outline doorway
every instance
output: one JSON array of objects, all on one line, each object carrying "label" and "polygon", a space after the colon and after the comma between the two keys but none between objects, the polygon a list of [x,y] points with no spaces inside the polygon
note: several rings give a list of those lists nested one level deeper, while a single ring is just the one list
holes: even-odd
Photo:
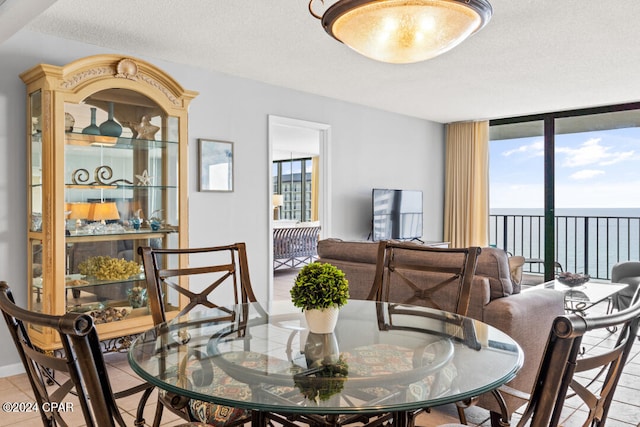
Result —
[{"label": "doorway", "polygon": [[[269,231],[269,264],[271,271],[268,287],[268,295],[269,305],[275,298],[281,299],[287,296],[276,295],[274,291],[274,253],[273,230],[274,226],[292,226],[301,221],[319,223],[321,239],[330,235],[331,226],[330,209],[330,179],[329,166],[330,126],[322,123],[270,115],[268,119],[268,147],[269,177],[268,181]],[[307,187],[312,186],[314,190],[305,191],[303,171],[309,171],[308,175],[313,182],[307,183]],[[290,181],[284,186],[277,179]],[[301,168],[299,173],[297,167]]]}]

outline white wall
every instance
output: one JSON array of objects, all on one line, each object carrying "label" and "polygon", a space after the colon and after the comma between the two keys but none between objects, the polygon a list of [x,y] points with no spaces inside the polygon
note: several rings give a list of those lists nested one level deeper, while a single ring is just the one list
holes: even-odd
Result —
[{"label": "white wall", "polygon": [[[186,88],[201,93],[191,104],[189,132],[189,214],[191,246],[215,245],[239,241],[247,242],[252,282],[259,299],[267,299],[267,280],[271,267],[268,262],[268,241],[270,208],[267,195],[268,185],[267,118],[269,114],[329,124],[331,128],[332,236],[347,239],[366,239],[370,228],[371,192],[372,187],[415,189],[424,190],[425,212],[424,239],[441,240],[443,226],[444,136],[441,124],[384,112],[339,101],[177,64],[141,57],[166,71]],[[26,208],[25,89],[19,74],[39,63],[59,65],[90,55],[109,53],[138,56],[22,30],[0,45],[0,280],[6,280],[12,287],[19,304],[26,305]],[[235,184],[233,193],[201,193],[197,191],[197,138],[221,139],[235,142]],[[5,327],[0,325],[0,341],[8,344],[0,347],[0,376],[10,374],[18,358]]]}]

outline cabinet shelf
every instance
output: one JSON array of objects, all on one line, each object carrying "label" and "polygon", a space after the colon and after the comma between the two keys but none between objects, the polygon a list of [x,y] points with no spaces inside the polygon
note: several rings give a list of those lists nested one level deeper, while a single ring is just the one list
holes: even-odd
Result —
[{"label": "cabinet shelf", "polygon": [[[76,279],[68,281],[65,284],[65,288],[73,290],[79,290],[87,288],[91,288],[99,286],[103,286],[115,284],[126,283],[130,283],[145,280],[144,272],[125,279],[103,280],[88,276],[84,276],[80,279]],[[79,284],[73,284],[75,280],[75,283],[82,282]]]},{"label": "cabinet shelf", "polygon": [[111,241],[115,240],[150,239],[164,238],[167,234],[174,233],[178,231],[177,227],[168,226],[167,228],[156,230],[145,229],[137,230],[127,230],[119,232],[108,232],[97,234],[83,234],[79,233],[74,235],[75,231],[70,231],[70,235],[66,236],[66,242],[70,243],[89,242]]},{"label": "cabinet shelf", "polygon": [[125,190],[158,190],[175,189],[178,187],[175,185],[145,185],[123,184],[104,185],[98,184],[75,184],[69,183],[64,185],[68,189],[91,190],[103,190],[107,189],[112,190],[120,189]]},{"label": "cabinet shelf", "polygon": [[97,135],[92,135],[74,132],[67,132],[65,135],[65,145],[107,148],[108,149],[132,149],[135,147],[153,147],[162,148],[168,145],[178,144],[178,141],[141,139],[130,137],[117,137]]}]

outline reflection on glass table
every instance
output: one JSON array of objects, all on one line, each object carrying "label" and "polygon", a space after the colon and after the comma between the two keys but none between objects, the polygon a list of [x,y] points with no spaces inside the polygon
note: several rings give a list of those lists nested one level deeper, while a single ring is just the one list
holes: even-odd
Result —
[{"label": "reflection on glass table", "polygon": [[340,311],[338,323],[333,334],[311,334],[307,330],[303,314],[288,301],[275,302],[269,314],[257,303],[232,307],[233,321],[215,321],[216,310],[203,310],[189,313],[140,336],[131,347],[129,357],[132,369],[147,381],[175,395],[253,410],[254,423],[261,424],[274,413],[287,414],[331,424],[344,423],[346,418],[396,413],[396,417],[412,410],[465,400],[496,389],[513,378],[523,364],[523,353],[515,341],[500,331],[481,322],[446,312],[414,306],[351,300]]}]

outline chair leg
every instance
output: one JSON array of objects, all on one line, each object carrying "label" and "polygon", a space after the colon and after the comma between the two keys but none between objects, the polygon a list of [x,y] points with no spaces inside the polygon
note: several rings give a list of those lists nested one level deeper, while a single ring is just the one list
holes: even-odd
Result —
[{"label": "chair leg", "polygon": [[464,413],[465,408],[471,407],[476,405],[479,399],[478,397],[474,397],[464,401],[460,401],[455,403],[459,418],[460,424],[467,425],[467,421],[465,411]]},{"label": "chair leg", "polygon": [[136,417],[134,424],[136,427],[140,427],[144,426],[145,422],[144,415],[144,409],[149,397],[154,390],[153,386],[144,391],[137,408]]},{"label": "chair leg", "polygon": [[464,411],[465,408],[463,406],[456,404],[456,407],[458,414],[459,419],[461,424],[466,425],[467,425],[466,415]]},{"label": "chair leg", "polygon": [[491,423],[492,427],[510,427],[510,415],[508,411],[506,403],[499,389],[496,389],[491,392],[500,406],[501,412],[490,411],[490,415]]},{"label": "chair leg", "polygon": [[153,423],[152,427],[159,427],[160,425],[161,420],[163,411],[163,406],[162,402],[158,398]]},{"label": "chair leg", "polygon": [[506,423],[503,421],[502,416],[499,412],[490,411],[490,422],[492,427],[509,427],[510,425],[508,422]]},{"label": "chair leg", "polygon": [[262,411],[253,410],[251,414],[252,415],[251,420],[251,425],[257,427],[267,427],[269,420],[266,413]]}]

